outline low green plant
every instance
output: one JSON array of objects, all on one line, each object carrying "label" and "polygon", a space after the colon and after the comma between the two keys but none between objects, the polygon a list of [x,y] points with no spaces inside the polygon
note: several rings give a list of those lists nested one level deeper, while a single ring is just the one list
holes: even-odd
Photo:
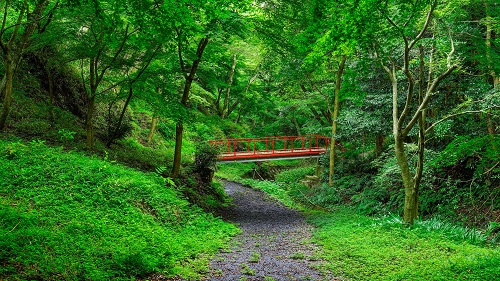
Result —
[{"label": "low green plant", "polygon": [[290,256],[291,259],[302,260],[306,257],[305,256],[304,253],[301,252],[297,252],[291,255]]},{"label": "low green plant", "polygon": [[2,165],[0,172],[0,254],[0,280],[50,280],[54,278],[68,280],[130,280],[136,278],[145,278],[156,271],[168,276],[181,276],[192,279],[206,271],[210,256],[223,247],[227,246],[230,237],[238,232],[237,228],[190,204],[174,188],[166,186],[163,178],[154,173],[144,173],[94,157],[88,157],[75,152],[64,152],[62,148],[51,148],[39,142],[13,144],[12,142],[0,140],[0,161]]},{"label": "low green plant", "polygon": [[247,264],[243,263],[241,265],[241,273],[245,275],[254,276],[256,274],[256,270],[249,267]]},{"label": "low green plant", "polygon": [[260,254],[256,252],[252,252],[252,253],[249,259],[249,262],[254,263],[258,263],[261,255]]},{"label": "low green plant", "polygon": [[330,271],[334,274],[350,280],[481,280],[500,280],[500,248],[485,246],[466,235],[450,236],[450,232],[457,232],[456,228],[451,229],[449,225],[443,224],[439,225],[435,222],[417,222],[415,226],[410,228],[404,226],[401,219],[397,216],[390,216],[380,219],[376,219],[358,214],[352,209],[338,208],[334,213],[316,212],[310,213],[309,219],[317,228],[314,234],[314,242],[320,244],[323,250],[319,255],[326,262],[321,264],[320,269]]}]

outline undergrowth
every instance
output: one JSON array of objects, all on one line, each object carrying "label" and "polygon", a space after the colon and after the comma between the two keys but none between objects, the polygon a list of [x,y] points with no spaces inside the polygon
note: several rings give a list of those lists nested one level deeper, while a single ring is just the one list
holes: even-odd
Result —
[{"label": "undergrowth", "polygon": [[334,213],[314,212],[309,215],[310,220],[317,228],[315,235],[315,242],[321,244],[323,249],[320,255],[326,262],[321,265],[322,270],[328,270],[337,275],[352,280],[500,280],[500,250],[494,246],[489,247],[484,245],[486,240],[484,234],[465,228],[461,228],[435,220],[419,221],[411,228],[405,227],[400,217],[392,216],[376,219],[357,214],[352,210],[344,208],[338,208]]},{"label": "undergrowth", "polygon": [[[300,167],[279,173],[275,177],[277,181],[262,181],[251,179],[241,179],[239,170],[235,166],[224,168],[224,173],[231,175],[232,179],[262,190],[289,206],[303,210],[311,223],[315,225],[314,242],[323,246],[319,255],[324,262],[317,266],[322,271],[330,271],[335,275],[348,280],[494,280],[500,280],[500,250],[495,241],[490,238],[499,228],[495,223],[487,232],[461,226],[436,217],[424,220],[417,220],[412,227],[405,226],[401,217],[393,214],[376,217],[366,216],[357,206],[345,207],[341,205],[348,193],[340,187],[331,188],[325,185],[306,187],[298,182],[306,176],[314,173],[314,169]],[[350,187],[356,189],[355,185],[363,185],[353,178]],[[238,173],[231,174],[232,170]],[[356,190],[362,190],[361,186]]]},{"label": "undergrowth", "polygon": [[145,278],[153,273],[161,273],[167,276],[182,276],[186,278],[196,278],[208,270],[208,260],[220,247],[225,247],[228,238],[238,232],[237,228],[210,215],[181,198],[178,192],[168,185],[165,179],[154,173],[143,173],[106,161],[72,152],[64,152],[62,148],[49,148],[40,141],[27,142],[0,140],[0,179],[0,280],[130,280],[134,278]]}]

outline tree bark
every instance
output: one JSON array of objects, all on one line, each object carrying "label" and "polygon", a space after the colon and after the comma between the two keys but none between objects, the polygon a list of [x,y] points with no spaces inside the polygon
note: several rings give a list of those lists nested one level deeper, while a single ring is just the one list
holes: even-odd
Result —
[{"label": "tree bark", "polygon": [[486,18],[485,22],[486,28],[486,38],[485,42],[486,48],[486,54],[489,72],[489,74],[491,78],[492,84],[495,89],[498,89],[500,86],[500,78],[495,71],[494,66],[494,62],[492,58],[491,52],[492,50],[492,44],[491,42],[493,38],[493,28],[492,24],[493,20],[491,16],[490,9],[487,1],[484,1],[485,10],[486,14]]},{"label": "tree bark", "polygon": [[47,68],[47,75],[49,90],[49,121],[52,127],[54,124],[54,78],[53,73],[51,69],[49,68]]},{"label": "tree bark", "polygon": [[[3,42],[2,38],[0,38],[0,47],[3,53],[5,69],[5,73],[0,86],[2,96],[4,97],[2,110],[0,113],[0,131],[4,130],[10,110],[12,99],[13,80],[16,68],[20,63],[24,53],[31,43],[31,38],[35,31],[42,17],[42,14],[48,4],[48,0],[39,1],[32,12],[29,11],[28,1],[25,0],[20,11],[14,28],[12,34],[7,42]],[[0,34],[3,35],[6,28],[6,19],[9,6],[9,2],[7,1],[4,7],[4,13],[0,30]],[[27,18],[27,22],[21,35],[18,42],[19,30],[25,14]]]},{"label": "tree bark", "polygon": [[150,130],[148,134],[148,138],[147,143],[149,145],[151,145],[152,142],[156,131],[157,125],[159,121],[159,117],[157,116],[153,116],[152,118]]},{"label": "tree bark", "polygon": [[[434,2],[427,13],[425,22],[417,36],[411,41],[404,32],[404,29],[399,28],[388,16],[387,19],[390,24],[400,31],[402,39],[404,43],[403,54],[403,72],[408,84],[406,88],[406,102],[402,111],[399,113],[398,102],[398,80],[394,60],[391,60],[390,68],[382,62],[376,49],[374,54],[388,75],[391,82],[393,100],[392,104],[393,110],[393,133],[395,145],[395,154],[400,171],[405,191],[404,216],[404,220],[406,224],[412,225],[418,214],[418,192],[424,165],[425,123],[425,113],[431,98],[438,86],[440,82],[453,72],[459,66],[455,64],[452,65],[451,61],[455,48],[453,40],[449,31],[451,50],[447,57],[447,70],[443,72],[437,77],[432,80],[433,72],[433,67],[429,68],[427,87],[423,86],[424,80],[423,73],[425,65],[423,47],[419,46],[420,51],[419,82],[419,94],[417,106],[411,115],[414,100],[413,96],[415,89],[415,79],[410,69],[411,55],[416,44],[422,39],[428,28],[436,3]],[[416,171],[412,178],[408,160],[405,154],[404,140],[417,123],[419,129],[418,142],[418,155]],[[431,55],[431,60],[434,53],[434,46]],[[405,120],[410,117],[409,121]]]},{"label": "tree bark", "polygon": [[376,136],[375,145],[375,156],[377,159],[380,155],[383,149],[383,143],[385,139],[385,136],[383,135],[378,135]]},{"label": "tree bark", "polygon": [[14,73],[14,66],[11,58],[9,54],[5,59],[5,80],[6,82],[4,90],[4,97],[2,110],[0,114],[0,131],[3,131],[5,128],[7,118],[10,111],[12,100],[13,77]]},{"label": "tree bark", "polygon": [[330,146],[329,163],[329,186],[332,187],[333,185],[333,180],[335,160],[335,149],[336,139],[337,123],[337,119],[339,111],[339,95],[341,87],[342,76],[344,69],[345,64],[347,57],[344,55],[341,60],[337,73],[336,78],[336,85],[334,95],[335,95],[334,100],[334,105],[333,112],[331,112],[332,116],[332,133]]},{"label": "tree bark", "polygon": [[89,99],[89,102],[87,106],[87,113],[85,125],[86,135],[86,144],[89,149],[93,149],[95,137],[95,134],[93,124],[93,119],[95,108],[95,95]]},{"label": "tree bark", "polygon": [[[208,43],[209,39],[208,37],[204,37],[199,41],[196,55],[197,53],[197,58],[193,62],[189,74],[185,74],[185,84],[181,101],[182,106],[186,107],[188,101],[190,89],[200,62],[201,62],[203,53]],[[184,128],[183,125],[183,121],[182,116],[178,121],[176,127],[176,138],[174,154],[173,167],[171,173],[171,178],[178,178],[180,170],[181,161],[182,153],[182,137]],[[179,57],[179,61],[181,65],[181,69],[185,70],[186,68],[183,61],[182,56],[180,45],[178,49]]]},{"label": "tree bark", "polygon": [[226,91],[225,99],[224,100],[223,113],[222,117],[223,119],[227,118],[230,113],[229,101],[231,88],[233,82],[233,78],[237,61],[237,56],[235,53],[233,56],[233,61],[231,69],[229,75],[228,81],[228,85]]}]

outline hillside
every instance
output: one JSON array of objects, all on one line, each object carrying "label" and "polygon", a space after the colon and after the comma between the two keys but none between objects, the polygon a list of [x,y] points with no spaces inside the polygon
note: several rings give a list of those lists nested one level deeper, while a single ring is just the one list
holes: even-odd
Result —
[{"label": "hillside", "polygon": [[67,280],[128,280],[132,277],[146,277],[153,272],[160,272],[167,276],[183,275],[187,277],[203,272],[210,256],[226,244],[228,238],[238,232],[237,228],[220,220],[192,205],[160,176],[153,173],[145,173],[122,166],[97,156],[91,157],[57,148],[51,148],[39,141],[27,143],[19,140],[0,140],[0,161],[2,165],[0,172],[0,215],[1,219],[0,230],[0,279],[5,280],[33,279],[42,280],[62,279]]}]

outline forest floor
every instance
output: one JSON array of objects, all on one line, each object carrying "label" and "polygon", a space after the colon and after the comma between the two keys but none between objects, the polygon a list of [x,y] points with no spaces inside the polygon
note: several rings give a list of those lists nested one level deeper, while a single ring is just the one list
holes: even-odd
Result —
[{"label": "forest floor", "polygon": [[338,280],[326,272],[319,272],[316,268],[320,261],[316,253],[318,248],[310,242],[312,236],[311,232],[313,227],[307,223],[305,217],[299,212],[286,207],[262,191],[231,182],[224,182],[226,193],[233,198],[233,206],[224,211],[223,219],[239,224],[242,233],[233,239],[234,244],[230,250],[219,253],[211,262],[211,273],[207,280],[246,280],[251,281],[264,280],[268,281],[301,280]]}]

